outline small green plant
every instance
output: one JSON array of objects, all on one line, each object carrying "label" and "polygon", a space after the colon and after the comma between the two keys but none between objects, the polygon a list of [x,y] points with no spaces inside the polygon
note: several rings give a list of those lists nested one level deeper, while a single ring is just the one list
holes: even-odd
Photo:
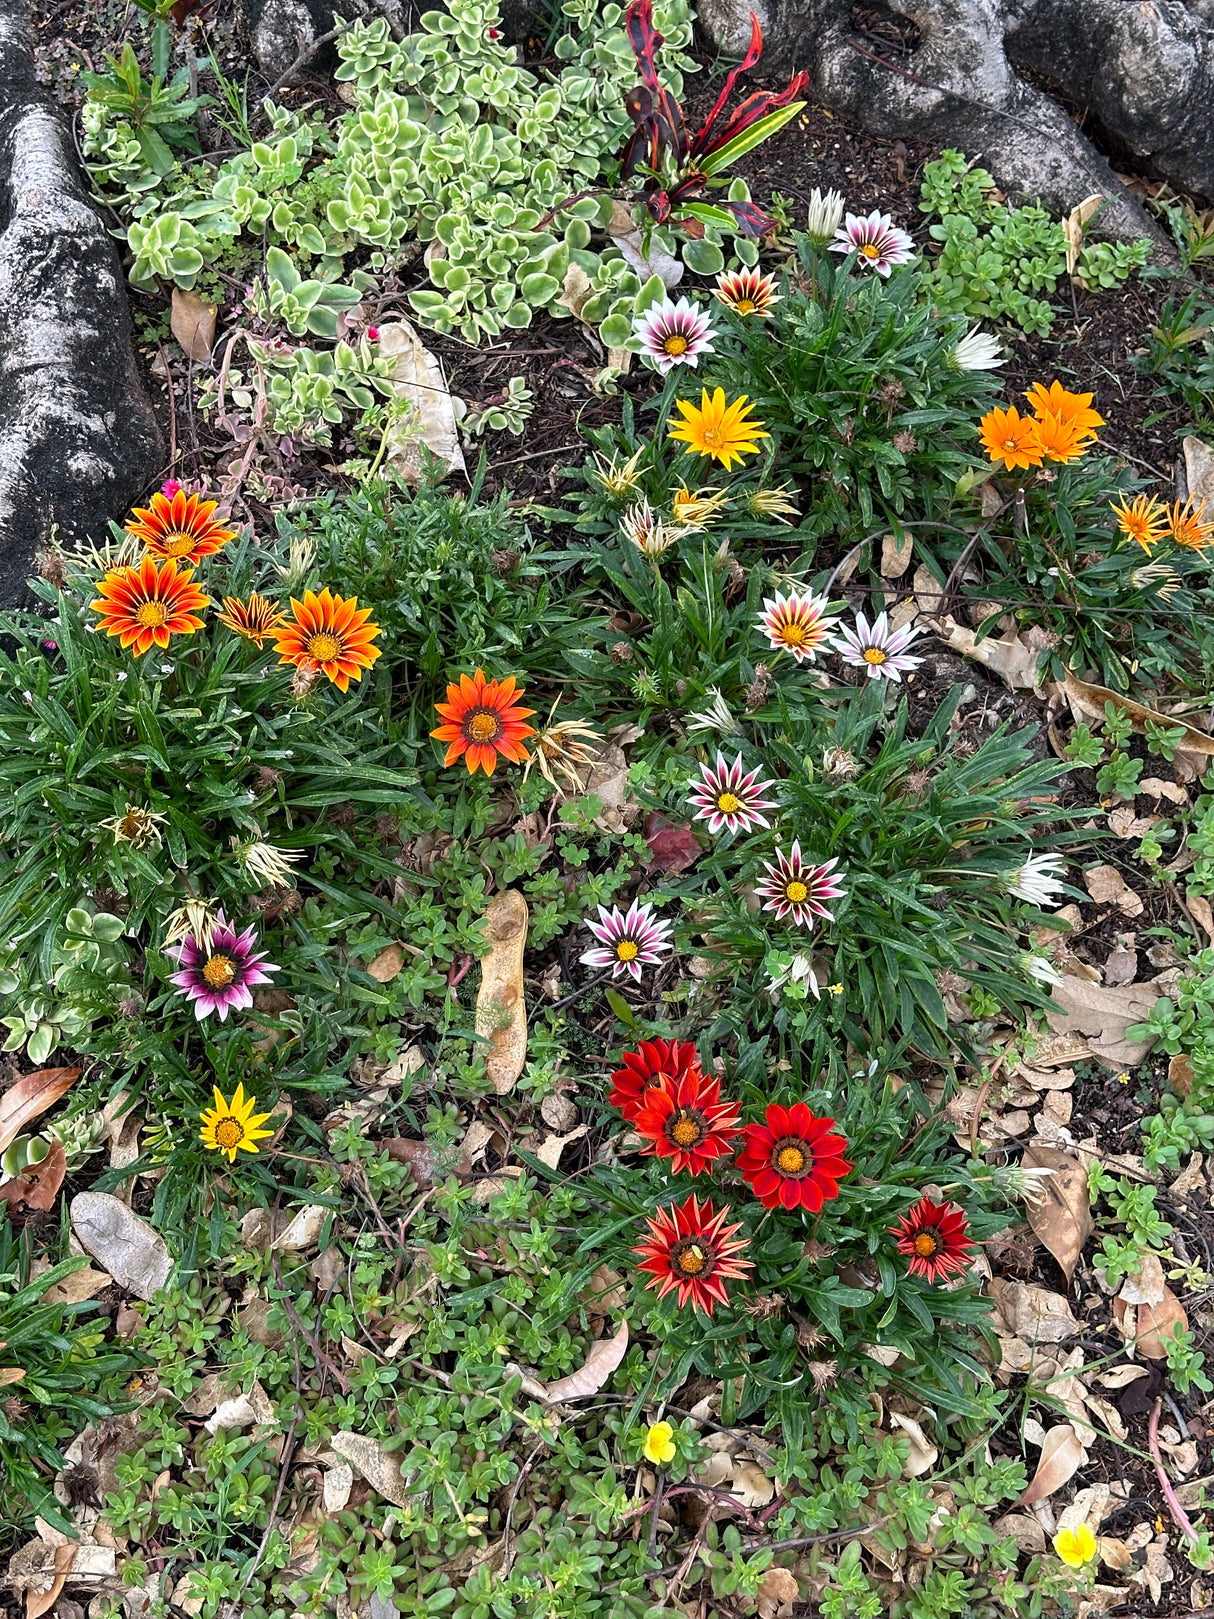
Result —
[{"label": "small green plant", "polygon": [[151,80],[144,80],[133,46],[127,42],[120,56],[107,55],[108,73],[85,72],[80,77],[88,92],[89,103],[105,115],[104,123],[129,133],[135,142],[142,168],[160,178],[173,168],[178,152],[197,153],[199,149],[191,119],[200,108],[211,104],[210,96],[189,97],[189,71],[183,66],[171,80],[167,80],[169,38],[163,26],[154,35],[155,66]]},{"label": "small green plant", "polygon": [[506,388],[495,398],[483,404],[468,408],[461,419],[461,425],[476,438],[487,431],[508,431],[514,436],[521,436],[535,408],[533,395],[524,377],[514,376],[509,379]]},{"label": "small green plant", "polygon": [[1195,1349],[1194,1333],[1177,1322],[1171,1332],[1162,1329],[1159,1335],[1165,1351],[1169,1376],[1178,1393],[1185,1396],[1193,1386],[1205,1394],[1214,1390],[1214,1385],[1204,1372],[1205,1356]]}]

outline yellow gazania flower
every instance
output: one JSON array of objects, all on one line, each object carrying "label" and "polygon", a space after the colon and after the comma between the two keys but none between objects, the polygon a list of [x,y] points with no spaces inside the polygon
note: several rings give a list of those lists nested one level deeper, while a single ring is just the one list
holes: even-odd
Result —
[{"label": "yellow gazania flower", "polygon": [[1168,525],[1167,507],[1156,497],[1140,494],[1132,500],[1124,497],[1121,504],[1112,503],[1111,509],[1117,519],[1118,527],[1125,537],[1136,542],[1148,553],[1167,531]]},{"label": "yellow gazania flower", "polygon": [[672,495],[672,513],[676,523],[688,529],[703,527],[710,523],[729,502],[729,494],[707,487],[692,492],[685,484]]},{"label": "yellow gazania flower", "polygon": [[1185,503],[1175,502],[1166,510],[1170,536],[1176,544],[1186,548],[1201,550],[1214,540],[1214,523],[1203,520],[1207,502],[1203,499],[1197,504],[1191,496]]},{"label": "yellow gazania flower", "polygon": [[747,419],[750,408],[747,396],[743,395],[727,405],[723,388],[717,388],[711,398],[706,390],[702,390],[701,405],[697,407],[686,400],[675,400],[676,407],[684,419],[669,431],[670,439],[685,443],[692,452],[716,459],[726,471],[735,462],[740,463],[745,455],[758,452],[758,439],[771,437],[758,421]]},{"label": "yellow gazania flower", "polygon": [[215,1108],[202,1111],[200,1138],[204,1146],[227,1155],[230,1162],[235,1162],[239,1149],[255,1154],[259,1151],[257,1141],[274,1135],[272,1131],[259,1128],[270,1116],[269,1112],[253,1115],[256,1096],[245,1099],[242,1085],[238,1084],[230,1104],[226,1101],[218,1088],[214,1088]]},{"label": "yellow gazania flower", "polygon": [[673,1427],[665,1421],[660,1421],[649,1427],[643,1449],[643,1456],[654,1465],[665,1465],[674,1459],[677,1449],[673,1442]]},{"label": "yellow gazania flower", "polygon": [[1053,1545],[1056,1553],[1067,1566],[1078,1569],[1095,1558],[1097,1549],[1094,1533],[1087,1523],[1083,1522],[1074,1530],[1062,1529],[1053,1538]]}]

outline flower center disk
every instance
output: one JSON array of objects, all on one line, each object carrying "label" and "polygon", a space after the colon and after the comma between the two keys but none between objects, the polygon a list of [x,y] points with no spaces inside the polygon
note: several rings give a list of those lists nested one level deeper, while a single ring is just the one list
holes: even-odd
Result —
[{"label": "flower center disk", "polygon": [[799,1177],[806,1172],[808,1165],[807,1153],[799,1144],[785,1143],[778,1146],[774,1155],[774,1167],[781,1173],[789,1177]]},{"label": "flower center disk", "polygon": [[718,799],[718,809],[725,814],[735,813],[741,806],[741,800],[731,792],[723,792]]},{"label": "flower center disk", "polygon": [[937,1234],[931,1231],[924,1231],[915,1236],[913,1245],[917,1255],[924,1258],[934,1257],[940,1251],[941,1243]]},{"label": "flower center disk", "polygon": [[625,939],[618,942],[616,949],[617,958],[621,961],[626,962],[636,959],[639,953],[638,945],[630,939]]},{"label": "flower center disk", "polygon": [[215,1128],[215,1138],[222,1149],[230,1149],[239,1145],[244,1140],[244,1129],[238,1119],[229,1116],[220,1120]]},{"label": "flower center disk", "polygon": [[162,603],[154,601],[150,601],[142,604],[135,613],[135,622],[145,628],[157,628],[165,626],[168,621],[168,611]]},{"label": "flower center disk", "polygon": [[687,339],[679,334],[673,334],[666,337],[663,344],[664,352],[675,357],[684,354],[689,346]]},{"label": "flower center disk", "polygon": [[501,723],[499,717],[490,710],[477,708],[465,719],[464,726],[466,739],[472,743],[484,745],[493,741],[501,734]]},{"label": "flower center disk", "polygon": [[796,904],[804,902],[808,896],[808,887],[802,882],[794,880],[788,883],[785,890],[786,898],[792,903]]},{"label": "flower center disk", "polygon": [[192,535],[184,533],[175,533],[168,536],[164,543],[164,550],[167,555],[175,558],[186,555],[193,550],[195,542]]},{"label": "flower center disk", "polygon": [[688,1238],[672,1252],[672,1261],[675,1269],[684,1275],[693,1277],[703,1275],[709,1266],[709,1255],[698,1244],[695,1239]]},{"label": "flower center disk", "polygon": [[332,662],[339,656],[342,650],[341,642],[333,635],[322,632],[312,635],[306,644],[308,655],[318,663]]},{"label": "flower center disk", "polygon": [[202,976],[213,989],[225,987],[232,982],[236,975],[234,964],[227,956],[217,954],[210,957],[204,966]]},{"label": "flower center disk", "polygon": [[883,664],[886,660],[886,654],[881,648],[867,648],[863,654],[865,661],[872,665],[878,665]]},{"label": "flower center disk", "polygon": [[668,1138],[677,1146],[684,1149],[690,1148],[702,1140],[705,1133],[702,1118],[692,1111],[682,1111],[673,1115],[667,1127]]}]

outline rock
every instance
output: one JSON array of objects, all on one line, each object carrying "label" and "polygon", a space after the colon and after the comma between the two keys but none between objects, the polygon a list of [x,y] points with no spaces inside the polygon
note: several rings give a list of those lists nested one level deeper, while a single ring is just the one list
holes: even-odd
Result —
[{"label": "rock", "polygon": [[[240,0],[240,17],[243,31],[263,72],[272,80],[288,72],[302,50],[308,49],[334,26],[334,8],[324,0]],[[338,63],[335,45],[331,43],[321,48],[306,66],[313,73],[331,73]]]},{"label": "rock", "polygon": [[72,1199],[70,1209],[72,1230],[82,1247],[108,1271],[118,1285],[148,1302],[165,1286],[172,1270],[172,1263],[165,1242],[152,1227],[136,1215],[118,1198],[106,1193],[81,1192]]},{"label": "rock", "polygon": [[72,139],[57,108],[35,79],[32,39],[23,0],[0,0],[0,605],[27,601],[25,583],[33,556],[54,537],[65,544],[104,537],[108,520],[122,517],[153,480],[164,459],[159,427],[137,371],[124,281],[113,241],[91,203],[74,155]]}]

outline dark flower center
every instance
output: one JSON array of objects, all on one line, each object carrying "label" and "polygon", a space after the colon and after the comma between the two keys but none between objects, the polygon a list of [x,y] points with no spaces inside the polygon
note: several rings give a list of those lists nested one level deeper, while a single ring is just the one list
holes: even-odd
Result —
[{"label": "dark flower center", "polygon": [[707,1123],[702,1114],[697,1111],[688,1109],[681,1109],[671,1114],[667,1122],[665,1132],[669,1140],[677,1147],[684,1150],[690,1149],[702,1141],[707,1133]]},{"label": "dark flower center", "polygon": [[916,1255],[922,1258],[929,1259],[935,1257],[944,1245],[939,1233],[934,1229],[925,1229],[916,1234],[913,1240],[913,1245]]},{"label": "dark flower center", "polygon": [[213,988],[227,987],[236,977],[236,969],[230,958],[221,954],[217,954],[209,957],[203,969],[202,975],[207,984]]},{"label": "dark flower center", "polygon": [[699,1237],[691,1236],[682,1239],[671,1248],[670,1263],[675,1272],[685,1277],[701,1277],[709,1273],[712,1267],[712,1254]]},{"label": "dark flower center", "polygon": [[500,716],[491,709],[479,708],[470,712],[463,722],[464,737],[471,743],[482,745],[493,742],[500,736],[502,728]]},{"label": "dark flower center", "polygon": [[772,1154],[772,1167],[786,1178],[802,1178],[812,1170],[813,1160],[804,1143],[794,1139],[786,1139],[777,1143]]}]

